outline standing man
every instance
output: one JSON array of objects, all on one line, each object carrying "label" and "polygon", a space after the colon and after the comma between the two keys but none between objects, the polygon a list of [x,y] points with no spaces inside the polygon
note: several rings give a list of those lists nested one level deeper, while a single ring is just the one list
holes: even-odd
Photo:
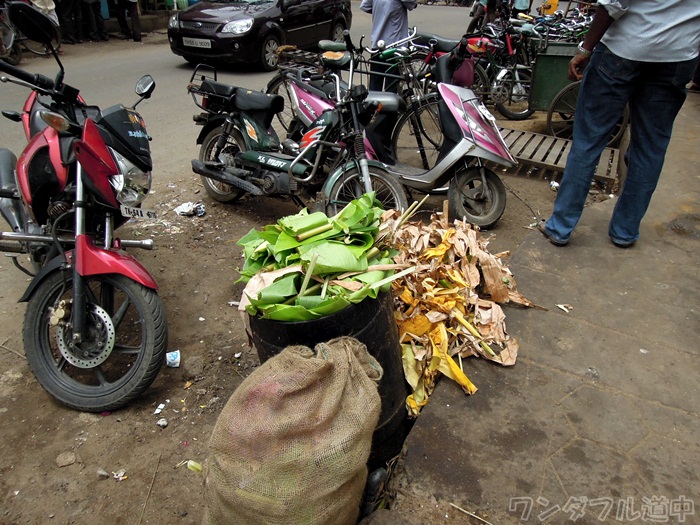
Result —
[{"label": "standing man", "polygon": [[531,7],[532,0],[512,0],[511,5],[511,18],[517,19],[519,14],[522,13],[529,15]]},{"label": "standing man", "polygon": [[[126,39],[133,39],[134,42],[140,43],[142,39],[138,9],[138,0],[116,0],[116,14],[121,32]],[[127,23],[125,15],[127,11],[132,24],[132,29],[130,29]]]},{"label": "standing man", "polygon": [[82,7],[82,0],[59,0],[58,9],[62,31],[62,41],[68,44],[78,44],[83,43],[83,30]]},{"label": "standing man", "polygon": [[[372,15],[372,26],[371,41],[372,47],[376,49],[381,40],[385,45],[389,45],[404,38],[408,37],[408,11],[415,9],[417,5],[417,0],[362,0],[360,6],[361,10]],[[384,86],[385,78],[378,75],[370,75],[369,90],[382,91]],[[383,73],[389,69],[387,65],[372,63],[370,68],[371,72]],[[397,92],[398,82],[387,78],[386,91]]]},{"label": "standing man", "polygon": [[581,215],[599,157],[628,102],[631,113],[631,136],[626,158],[628,169],[627,177],[611,217],[608,233],[614,245],[623,248],[632,246],[639,238],[640,223],[647,210],[661,173],[675,118],[686,97],[685,85],[690,81],[697,63],[700,40],[700,1],[672,0],[600,0],[591,27],[569,64],[569,77],[572,81],[583,78],[575,114],[573,142],[552,214],[548,220],[540,222],[539,229],[555,246],[566,246]]}]

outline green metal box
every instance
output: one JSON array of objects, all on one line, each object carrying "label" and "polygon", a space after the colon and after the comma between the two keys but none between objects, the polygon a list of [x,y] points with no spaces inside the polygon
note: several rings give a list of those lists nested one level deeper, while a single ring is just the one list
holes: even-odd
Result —
[{"label": "green metal box", "polygon": [[570,83],[567,76],[569,60],[576,54],[578,44],[554,42],[548,44],[546,50],[538,54],[533,67],[533,75],[529,98],[529,108],[538,111],[547,111],[558,92]]}]

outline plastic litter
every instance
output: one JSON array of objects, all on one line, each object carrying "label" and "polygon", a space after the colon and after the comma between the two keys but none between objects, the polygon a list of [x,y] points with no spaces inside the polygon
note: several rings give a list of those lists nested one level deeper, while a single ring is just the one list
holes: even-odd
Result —
[{"label": "plastic litter", "polygon": [[175,368],[180,366],[180,358],[181,358],[179,349],[174,351],[168,352],[166,354],[166,366],[169,367],[175,367]]},{"label": "plastic litter", "polygon": [[120,470],[116,472],[112,472],[112,477],[114,478],[118,481],[122,481],[128,478],[128,477],[125,472],[125,469],[120,469]]},{"label": "plastic litter", "polygon": [[200,217],[205,215],[206,211],[203,203],[186,202],[176,207],[174,211],[179,215],[184,216],[196,216]]}]

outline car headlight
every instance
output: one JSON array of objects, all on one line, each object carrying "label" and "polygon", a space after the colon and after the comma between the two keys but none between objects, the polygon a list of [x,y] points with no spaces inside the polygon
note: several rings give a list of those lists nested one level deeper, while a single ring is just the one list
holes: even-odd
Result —
[{"label": "car headlight", "polygon": [[177,14],[173,14],[169,19],[168,28],[173,29],[177,29],[179,26],[179,19]]},{"label": "car headlight", "polygon": [[245,33],[251,29],[253,25],[253,18],[248,18],[246,19],[238,20],[231,22],[227,23],[222,29],[222,33],[226,33],[241,34]]},{"label": "car headlight", "polygon": [[112,150],[112,153],[120,171],[117,175],[111,176],[109,180],[116,193],[117,200],[122,204],[126,206],[136,206],[142,202],[149,193],[151,186],[151,172],[144,172],[116,151]]}]

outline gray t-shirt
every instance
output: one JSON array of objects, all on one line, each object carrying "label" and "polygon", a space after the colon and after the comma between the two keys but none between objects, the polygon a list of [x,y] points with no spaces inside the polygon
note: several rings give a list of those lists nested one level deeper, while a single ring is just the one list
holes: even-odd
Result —
[{"label": "gray t-shirt", "polygon": [[413,10],[417,4],[417,0],[362,0],[359,8],[363,11],[372,14],[372,28],[371,41],[372,47],[376,48],[379,40],[384,40],[385,44],[391,44],[408,36],[408,10]]},{"label": "gray t-shirt", "polygon": [[700,0],[599,0],[598,5],[602,5],[615,20],[601,40],[614,54],[626,59],[644,62],[676,62],[689,60],[697,56],[700,43]]}]

